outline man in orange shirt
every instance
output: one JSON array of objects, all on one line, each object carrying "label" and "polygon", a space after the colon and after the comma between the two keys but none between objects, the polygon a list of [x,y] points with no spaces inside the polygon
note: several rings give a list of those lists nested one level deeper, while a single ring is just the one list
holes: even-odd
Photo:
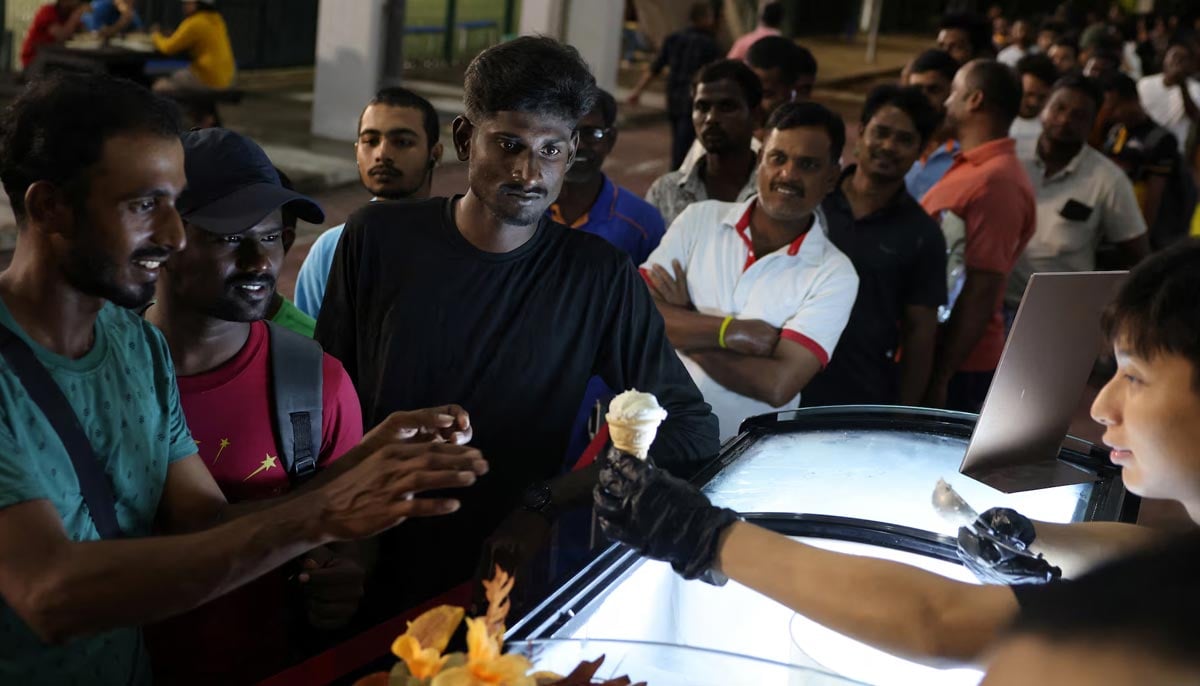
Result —
[{"label": "man in orange shirt", "polygon": [[943,324],[934,369],[924,403],[929,406],[976,412],[981,408],[1005,342],[1002,305],[1006,284],[1015,263],[1035,231],[1036,207],[1032,186],[1015,153],[1015,141],[1007,136],[1010,127],[1019,110],[1022,91],[1016,74],[1009,67],[991,60],[974,60],[957,72],[946,106],[947,123],[962,146],[947,174],[922,197],[921,205],[941,225],[949,249],[948,270],[950,304],[942,313]]}]

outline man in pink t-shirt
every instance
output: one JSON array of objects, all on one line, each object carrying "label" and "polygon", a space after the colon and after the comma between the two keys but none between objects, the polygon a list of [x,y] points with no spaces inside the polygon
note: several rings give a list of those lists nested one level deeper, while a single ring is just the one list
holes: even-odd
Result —
[{"label": "man in pink t-shirt", "polygon": [[924,403],[929,406],[976,412],[981,408],[1004,345],[1003,300],[1008,277],[1036,228],[1036,205],[1031,183],[1015,152],[1015,142],[1007,133],[1020,107],[1021,85],[1014,71],[992,60],[974,60],[957,72],[946,105],[947,123],[962,147],[949,170],[923,197],[920,205],[941,225],[949,252],[950,310],[942,328],[934,369]]},{"label": "man in pink t-shirt", "polygon": [[[182,407],[200,456],[230,503],[279,496],[294,486],[275,423],[270,337],[297,333],[271,328],[262,319],[274,293],[276,278],[284,260],[281,207],[313,224],[325,219],[317,203],[283,187],[267,156],[250,140],[222,128],[187,132],[183,138],[188,186],[175,205],[185,223],[187,246],[164,266],[157,299],[146,317],[164,332],[175,365]],[[350,548],[317,548],[292,566],[286,566],[191,612],[150,628],[147,633],[159,683],[251,683],[288,667],[296,653],[291,614],[301,612],[290,598],[299,593],[310,624],[323,630],[347,623],[356,609],[364,575]],[[322,469],[359,442],[364,430],[356,391],[339,361],[315,348],[312,354],[321,364],[321,417],[315,469]]]},{"label": "man in pink t-shirt", "polygon": [[770,2],[762,7],[759,22],[755,29],[739,38],[735,41],[727,55],[727,59],[745,60],[751,46],[758,40],[767,36],[781,36],[781,27],[784,17],[784,9],[781,2]]}]

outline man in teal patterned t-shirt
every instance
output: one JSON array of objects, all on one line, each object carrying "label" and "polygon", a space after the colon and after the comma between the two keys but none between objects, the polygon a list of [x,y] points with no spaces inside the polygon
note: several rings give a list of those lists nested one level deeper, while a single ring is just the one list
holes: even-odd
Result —
[{"label": "man in teal patterned t-shirt", "polygon": [[[138,626],[191,609],[325,543],[375,535],[408,517],[443,514],[457,509],[457,501],[409,497],[419,491],[468,485],[487,468],[478,452],[457,444],[470,439],[469,419],[456,408],[393,415],[332,467],[294,491],[288,500],[246,509],[228,505],[201,462],[184,421],[169,354],[161,333],[129,311],[150,301],[161,263],[184,246],[184,232],[173,202],[186,183],[175,108],[133,83],[95,75],[64,75],[35,83],[11,105],[0,125],[0,175],[20,228],[11,266],[0,275],[0,323],[29,345],[69,402],[110,483],[123,539],[102,540],[84,503],[72,463],[59,438],[12,369],[0,361],[0,684],[146,684],[150,679]],[[436,430],[452,444],[404,444],[406,438]]]}]

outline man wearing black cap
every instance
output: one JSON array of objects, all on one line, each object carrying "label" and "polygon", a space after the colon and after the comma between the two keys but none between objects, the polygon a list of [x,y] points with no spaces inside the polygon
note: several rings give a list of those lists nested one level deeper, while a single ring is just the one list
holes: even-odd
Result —
[{"label": "man wearing black cap", "polygon": [[[201,459],[230,503],[273,496],[289,491],[301,468],[277,435],[293,428],[277,426],[272,409],[285,401],[272,371],[282,338],[313,350],[308,356],[283,364],[299,394],[310,397],[319,422],[315,469],[320,469],[355,445],[362,437],[361,413],[354,387],[340,363],[309,339],[263,321],[275,291],[275,282],[284,258],[282,209],[314,224],[324,221],[324,213],[314,201],[282,186],[278,174],[263,151],[253,141],[226,129],[212,128],[186,133],[182,137],[188,186],[176,202],[186,232],[187,246],[164,265],[156,303],[146,316],[163,331],[175,365],[183,410]],[[287,566],[148,633],[158,679],[169,684],[237,675],[237,681],[254,682],[287,667],[290,642],[286,620]],[[361,595],[363,570],[353,559],[320,547],[305,556],[303,582],[311,622],[321,628],[335,628],[349,620]]]}]

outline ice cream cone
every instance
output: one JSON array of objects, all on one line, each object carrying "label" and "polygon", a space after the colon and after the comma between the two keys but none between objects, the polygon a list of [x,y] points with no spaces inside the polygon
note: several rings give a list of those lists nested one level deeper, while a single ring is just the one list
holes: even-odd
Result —
[{"label": "ice cream cone", "polygon": [[651,394],[639,392],[634,388],[616,396],[610,404],[606,417],[613,446],[620,451],[637,457],[644,460],[648,457],[649,450],[656,436],[658,427],[668,414],[658,403],[656,398]]}]

